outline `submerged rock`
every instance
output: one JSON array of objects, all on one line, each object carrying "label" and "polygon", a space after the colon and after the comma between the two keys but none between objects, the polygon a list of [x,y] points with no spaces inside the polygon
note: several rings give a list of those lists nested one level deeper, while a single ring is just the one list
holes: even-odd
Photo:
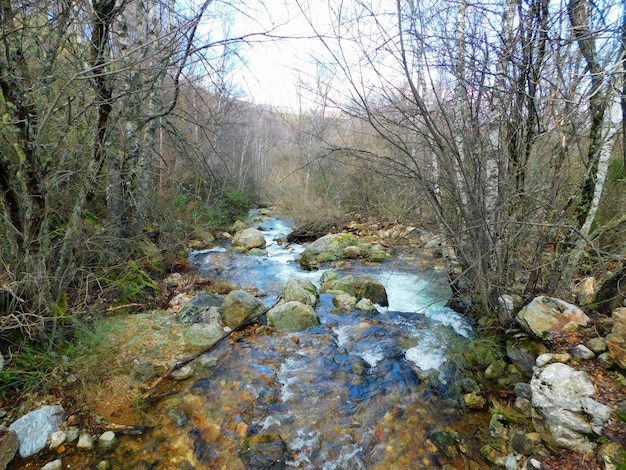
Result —
[{"label": "submerged rock", "polygon": [[19,455],[24,458],[35,454],[45,447],[48,436],[59,429],[64,418],[64,409],[59,405],[54,406],[45,406],[27,414],[10,425],[8,428],[16,434],[19,442]]},{"label": "submerged rock", "polygon": [[240,458],[248,469],[261,470],[282,470],[286,468],[286,462],[292,459],[287,446],[279,434],[257,434],[244,440],[242,447],[239,453]]},{"label": "submerged rock", "polygon": [[55,460],[50,462],[44,465],[41,469],[42,470],[60,470],[63,468],[62,463],[62,459],[57,459]]},{"label": "submerged rock", "polygon": [[188,345],[202,347],[210,345],[219,339],[224,333],[220,323],[197,323],[182,332],[183,339]]},{"label": "submerged rock", "polygon": [[106,431],[100,435],[97,443],[98,447],[105,449],[109,449],[115,446],[117,442],[116,434],[112,431]]},{"label": "submerged rock", "polygon": [[296,301],[290,301],[277,304],[267,312],[267,319],[269,324],[277,330],[283,332],[300,330],[319,325],[320,320],[313,308],[309,305]]},{"label": "submerged rock", "polygon": [[130,383],[135,384],[140,384],[145,383],[156,377],[157,373],[155,365],[151,362],[147,361],[135,365],[132,369],[129,375],[129,379]]}]

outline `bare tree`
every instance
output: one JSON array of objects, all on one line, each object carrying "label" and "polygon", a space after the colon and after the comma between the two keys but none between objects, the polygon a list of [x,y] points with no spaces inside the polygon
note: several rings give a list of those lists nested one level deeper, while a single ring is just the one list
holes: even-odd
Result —
[{"label": "bare tree", "polygon": [[357,146],[334,149],[383,165],[388,173],[407,177],[422,189],[440,231],[455,250],[458,272],[468,283],[480,312],[495,313],[496,298],[505,293],[529,294],[547,289],[560,294],[568,291],[583,251],[594,245],[589,236],[599,207],[606,171],[618,134],[619,104],[614,81],[621,68],[619,25],[612,22],[619,5],[603,4],[604,15],[592,2],[572,0],[561,10],[547,0],[524,2],[507,1],[485,4],[397,1],[394,9],[363,0],[330,5],[334,18],[333,35],[318,33],[326,58],[338,75],[337,80],[350,88],[335,104],[349,119],[360,118],[388,145],[374,152]]},{"label": "bare tree", "polygon": [[[68,314],[69,304],[90,303],[95,268],[127,258],[126,251],[149,221],[151,202],[159,182],[152,171],[155,163],[173,161],[191,147],[177,114],[181,109],[181,93],[195,64],[219,60],[225,46],[253,39],[255,34],[235,36],[221,34],[209,38],[200,28],[209,15],[220,15],[210,0],[183,8],[173,0],[100,0],[71,2],[4,0],[0,1],[0,115],[0,205],[3,211],[0,220],[0,334],[13,328],[54,342],[57,320]],[[68,301],[69,289],[81,296]],[[222,71],[210,70],[215,82]],[[163,144],[176,142],[173,146],[166,150]],[[233,2],[223,4],[226,8],[235,6]]]}]

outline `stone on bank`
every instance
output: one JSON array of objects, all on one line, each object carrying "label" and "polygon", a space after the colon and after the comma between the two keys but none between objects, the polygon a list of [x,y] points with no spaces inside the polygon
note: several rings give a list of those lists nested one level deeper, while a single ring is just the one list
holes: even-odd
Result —
[{"label": "stone on bank", "polygon": [[532,390],[533,422],[536,429],[541,432],[547,444],[554,449],[563,448],[585,452],[591,452],[595,446],[588,438],[593,435],[601,436],[603,427],[610,417],[611,409],[607,406],[593,399],[595,389],[588,375],[583,371],[574,369],[562,363],[551,363],[542,368],[537,369],[530,385]]},{"label": "stone on bank", "polygon": [[30,412],[10,425],[9,429],[15,433],[19,442],[19,454],[23,458],[33,455],[43,449],[50,434],[59,430],[64,418],[64,409],[59,405],[54,406],[45,406],[37,410]]}]

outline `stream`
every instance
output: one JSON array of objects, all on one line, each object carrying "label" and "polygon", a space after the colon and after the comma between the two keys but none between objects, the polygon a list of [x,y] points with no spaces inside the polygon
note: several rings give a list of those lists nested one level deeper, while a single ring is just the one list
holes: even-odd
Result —
[{"label": "stream", "polygon": [[[322,294],[316,311],[321,320],[321,326],[292,334],[248,335],[234,346],[224,345],[215,353],[217,366],[207,370],[206,377],[197,378],[184,393],[164,404],[174,424],[186,438],[192,437],[195,457],[206,468],[243,468],[238,456],[243,437],[257,433],[274,433],[281,436],[291,452],[287,467],[307,469],[432,468],[481,468],[480,459],[470,456],[477,451],[474,438],[480,425],[469,422],[458,405],[458,397],[450,392],[450,384],[456,379],[454,367],[447,359],[446,346],[456,337],[472,335],[471,325],[444,304],[450,294],[443,275],[435,270],[419,271],[410,263],[399,259],[376,264],[350,263],[341,268],[342,273],[370,275],[385,284],[390,304],[376,315],[353,311],[347,314],[333,314],[332,296]],[[249,256],[233,253],[220,248],[192,253],[190,260],[202,274],[228,280],[243,287],[253,286],[267,306],[271,306],[287,280],[295,278],[307,279],[319,286],[323,271],[304,271],[296,261],[305,246],[282,243],[292,229],[287,221],[271,218],[254,224],[263,230],[267,243],[267,256]],[[451,435],[459,441],[468,455],[459,454],[456,446],[436,446]]]},{"label": "stream", "polygon": [[[331,295],[322,294],[316,310],[322,324],[306,330],[285,334],[273,332],[258,335],[252,327],[236,335],[194,362],[194,377],[181,383],[177,392],[149,406],[153,429],[141,436],[122,437],[120,444],[106,456],[111,468],[156,469],[246,469],[239,455],[244,438],[257,434],[279,435],[285,445],[284,462],[271,466],[256,466],[247,468],[352,469],[490,468],[480,459],[478,438],[485,426],[483,414],[464,412],[459,394],[452,391],[460,376],[445,352],[453,340],[473,335],[471,324],[444,305],[450,293],[441,272],[421,269],[408,260],[397,259],[373,264],[351,261],[339,268],[342,274],[366,274],[380,280],[387,289],[389,306],[369,314],[354,310],[349,313],[335,313]],[[221,247],[191,253],[189,260],[202,275],[253,288],[267,306],[272,306],[286,281],[295,278],[308,279],[319,287],[322,271],[304,271],[296,261],[305,246],[282,243],[292,228],[287,221],[276,218],[263,218],[252,225],[263,229],[268,244],[266,257],[234,253]]]}]

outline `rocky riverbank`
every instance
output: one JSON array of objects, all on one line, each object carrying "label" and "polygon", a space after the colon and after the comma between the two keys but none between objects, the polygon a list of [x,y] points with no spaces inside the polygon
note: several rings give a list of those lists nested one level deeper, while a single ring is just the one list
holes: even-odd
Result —
[{"label": "rocky riverbank", "polygon": [[[617,307],[604,314],[547,296],[539,296],[523,307],[510,298],[501,299],[500,321],[508,328],[491,333],[505,338],[500,357],[454,385],[470,419],[484,420],[483,463],[466,457],[463,443],[452,430],[436,431],[438,438],[426,439],[440,460],[458,468],[557,469],[620,469],[626,464],[624,448],[626,444],[626,352],[623,346],[626,335],[626,308]],[[253,326],[252,335],[271,335],[273,331],[295,332],[316,326],[320,321],[313,309],[319,300],[318,288],[308,282],[288,281],[274,306],[268,312],[253,291],[193,274],[173,274],[161,282],[167,309],[111,318],[110,347],[119,352],[87,381],[82,377],[62,377],[54,395],[35,398],[18,409],[4,410],[4,428],[0,429],[0,468],[83,468],[86,462],[98,469],[119,468],[111,451],[124,436],[145,432],[152,423],[140,398],[160,399],[200,369],[214,367],[216,359],[207,354],[191,365],[171,371],[174,364],[203,350],[245,319],[263,312],[268,324]],[[437,259],[450,253],[434,237],[409,227],[353,223],[342,233],[327,235],[308,246],[299,259],[303,267],[311,269],[357,259],[375,263],[389,258],[394,248],[408,256],[417,250],[420,264],[437,263]],[[331,270],[323,276],[321,290],[331,295],[337,313],[357,309],[372,313],[375,304],[385,305],[386,295],[383,287],[371,279],[339,275]],[[289,451],[281,438],[263,433],[264,439],[246,440],[243,460],[249,469],[268,459],[275,463],[288,457]],[[261,231],[240,224],[233,238],[233,250],[261,257],[265,248]],[[180,455],[172,455],[169,468],[185,468],[177,465],[190,461],[186,453],[198,453],[198,439],[191,450],[181,444]],[[154,381],[168,372],[168,389],[162,392],[153,387]],[[248,425],[238,424],[233,432],[248,436]],[[588,289],[577,296],[592,301],[595,294]],[[236,465],[242,465],[235,451]]]}]

